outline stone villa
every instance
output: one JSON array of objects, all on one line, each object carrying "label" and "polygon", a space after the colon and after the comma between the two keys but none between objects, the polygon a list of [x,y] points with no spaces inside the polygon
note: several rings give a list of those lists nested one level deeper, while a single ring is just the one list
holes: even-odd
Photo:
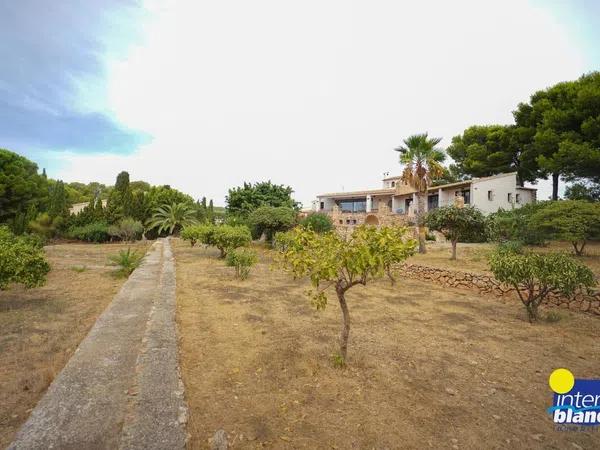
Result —
[{"label": "stone villa", "polygon": [[[328,213],[338,229],[351,227],[365,223],[373,225],[408,224],[414,222],[416,205],[416,190],[402,182],[400,176],[384,177],[382,189],[321,194],[313,204],[313,210]],[[481,178],[477,178],[428,188],[426,210],[454,204],[456,196],[462,197],[465,205],[475,206],[485,214],[495,212],[501,208],[506,209],[514,208],[536,201],[536,189],[518,185],[516,172]]]}]

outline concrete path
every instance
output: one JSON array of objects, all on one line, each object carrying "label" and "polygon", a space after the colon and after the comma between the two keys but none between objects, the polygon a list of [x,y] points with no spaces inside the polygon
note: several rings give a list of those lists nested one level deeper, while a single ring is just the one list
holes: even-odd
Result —
[{"label": "concrete path", "polygon": [[162,239],[153,244],[142,265],[131,275],[43,397],[19,432],[9,449],[175,449],[184,447],[186,439],[185,425],[187,411],[183,395],[183,386],[179,376],[175,316],[175,268],[169,241]]}]

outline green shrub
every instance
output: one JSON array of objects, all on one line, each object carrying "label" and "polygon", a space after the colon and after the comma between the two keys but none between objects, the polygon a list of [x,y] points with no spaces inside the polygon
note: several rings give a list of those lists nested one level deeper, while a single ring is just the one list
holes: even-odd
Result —
[{"label": "green shrub", "polygon": [[560,311],[559,311],[552,310],[547,312],[544,318],[546,322],[553,323],[559,322],[559,321],[563,320],[564,316]]},{"label": "green shrub", "polygon": [[425,217],[425,222],[426,226],[433,230],[441,232],[452,243],[452,252],[451,259],[456,259],[456,247],[458,242],[472,241],[476,236],[485,234],[485,219],[482,213],[476,208],[467,206],[463,207],[453,206],[445,206],[430,211]]},{"label": "green shrub", "polygon": [[28,226],[30,231],[40,236],[45,239],[48,239],[56,236],[64,220],[61,216],[52,218],[48,213],[39,213],[35,220],[30,221]]},{"label": "green shrub", "polygon": [[212,233],[207,233],[207,237],[208,245],[212,245],[218,248],[221,253],[221,257],[225,257],[228,251],[250,244],[252,240],[252,236],[249,229],[244,226],[235,226],[222,225],[218,226],[215,226]]},{"label": "green shrub", "polygon": [[136,268],[140,266],[143,258],[143,255],[135,251],[131,251],[131,248],[127,248],[127,250],[120,250],[118,254],[109,256],[109,261],[114,265],[119,266],[115,274],[119,276],[125,277],[129,276]]},{"label": "green shrub", "polygon": [[125,218],[120,221],[118,225],[111,225],[108,229],[108,233],[112,236],[116,237],[121,240],[129,242],[137,240],[141,238],[144,232],[144,228],[141,222],[136,220],[132,218]]},{"label": "green shrub", "polygon": [[501,243],[497,246],[497,251],[518,254],[522,254],[524,250],[522,241],[506,241]]},{"label": "green shrub", "polygon": [[282,207],[262,206],[251,212],[249,216],[248,221],[252,228],[252,234],[254,238],[258,239],[264,234],[267,241],[271,242],[275,233],[291,229],[296,223],[296,217],[297,213],[294,209],[286,207]]},{"label": "green shrub", "polygon": [[30,238],[16,236],[6,227],[0,227],[0,290],[6,289],[9,284],[14,283],[22,284],[27,287],[32,287],[39,286],[45,283],[46,276],[50,269],[42,247],[36,242]]},{"label": "green shrub", "polygon": [[333,230],[333,223],[331,218],[325,213],[316,212],[310,214],[300,221],[300,225],[305,228],[310,229],[318,233],[324,233]]},{"label": "green shrub", "polygon": [[532,215],[546,207],[549,202],[538,202],[529,204],[510,210],[501,210],[488,216],[486,223],[487,235],[489,239],[496,242],[511,241],[520,241],[527,245],[544,245],[547,241],[549,237],[545,232],[533,226],[531,222]]},{"label": "green shrub", "polygon": [[548,236],[552,239],[567,241],[571,243],[577,256],[583,255],[586,243],[591,240],[600,239],[600,203],[580,200],[562,200],[548,203],[544,208],[535,212],[531,217],[530,223],[532,228]]},{"label": "green shrub", "polygon": [[87,225],[76,227],[71,228],[68,233],[68,236],[74,239],[90,242],[100,243],[108,241],[110,239],[110,235],[108,231],[108,225],[103,222],[95,222]]},{"label": "green shrub", "polygon": [[528,318],[531,323],[538,319],[538,307],[552,290],[568,296],[573,294],[577,289],[595,286],[594,275],[588,267],[576,261],[571,257],[563,253],[549,253],[545,254],[529,253],[517,253],[507,248],[502,248],[493,253],[490,258],[490,267],[496,279],[514,287],[527,311]]},{"label": "green shrub", "polygon": [[181,234],[182,239],[190,241],[192,246],[199,242],[207,246],[213,246],[219,249],[222,257],[225,257],[229,250],[248,245],[252,239],[249,229],[245,226],[216,225],[206,224],[201,225],[193,225],[184,228]]},{"label": "green shrub", "polygon": [[191,225],[184,228],[181,233],[180,236],[183,240],[190,241],[191,247],[195,246],[197,242],[203,243],[207,246],[214,246],[215,244],[213,237],[213,234],[216,227],[215,225],[207,224],[201,224],[199,225]]},{"label": "green shrub", "polygon": [[237,277],[243,280],[247,278],[250,272],[250,268],[258,261],[257,255],[254,251],[243,248],[241,249],[235,249],[228,252],[226,258],[226,262],[227,266],[235,268]]}]

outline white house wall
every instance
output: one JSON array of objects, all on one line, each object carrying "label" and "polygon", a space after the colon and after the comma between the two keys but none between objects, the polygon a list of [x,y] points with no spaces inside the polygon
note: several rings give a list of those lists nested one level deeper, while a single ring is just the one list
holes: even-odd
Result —
[{"label": "white house wall", "polygon": [[[496,212],[501,208],[507,210],[518,207],[531,200],[531,198],[525,199],[523,195],[524,190],[518,189],[517,185],[516,174],[512,173],[501,177],[496,177],[488,179],[474,180],[471,187],[471,194],[472,200],[471,204],[481,210],[484,214],[488,214]],[[520,193],[520,203],[516,203],[516,194]],[[491,201],[488,197],[488,191],[491,191],[492,195]],[[511,194],[511,201],[509,201],[509,194]]]}]

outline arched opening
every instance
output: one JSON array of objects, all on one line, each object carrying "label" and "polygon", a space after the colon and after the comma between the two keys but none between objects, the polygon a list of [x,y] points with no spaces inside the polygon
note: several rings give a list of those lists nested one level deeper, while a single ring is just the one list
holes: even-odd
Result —
[{"label": "arched opening", "polygon": [[379,225],[379,221],[376,215],[368,215],[365,219],[365,224],[370,225],[377,226]]}]

